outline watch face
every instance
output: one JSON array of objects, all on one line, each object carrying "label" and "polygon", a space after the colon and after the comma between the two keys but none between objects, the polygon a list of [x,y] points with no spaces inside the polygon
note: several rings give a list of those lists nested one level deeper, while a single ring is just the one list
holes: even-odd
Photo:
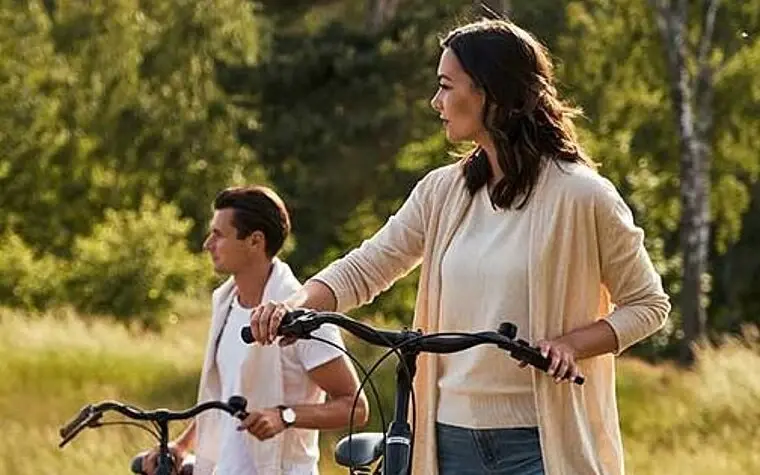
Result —
[{"label": "watch face", "polygon": [[295,422],[296,416],[295,411],[291,408],[284,408],[281,412],[283,420],[286,424],[292,424]]}]

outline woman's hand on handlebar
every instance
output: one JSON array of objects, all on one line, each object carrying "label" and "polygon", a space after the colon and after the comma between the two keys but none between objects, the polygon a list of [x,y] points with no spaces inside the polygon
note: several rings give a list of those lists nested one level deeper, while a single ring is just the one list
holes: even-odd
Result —
[{"label": "woman's hand on handlebar", "polygon": [[[292,310],[286,303],[270,301],[265,304],[261,304],[252,310],[250,321],[251,331],[255,342],[263,345],[267,345],[271,344],[275,341],[280,324],[286,313]],[[285,345],[293,342],[293,339],[281,339],[281,345]]]},{"label": "woman's hand on handlebar", "polygon": [[[573,381],[580,373],[576,361],[576,353],[574,348],[567,343],[556,340],[540,340],[536,345],[543,357],[550,359],[550,365],[546,372],[553,377],[556,383],[560,383],[564,381]],[[525,367],[525,364],[520,365]]]}]

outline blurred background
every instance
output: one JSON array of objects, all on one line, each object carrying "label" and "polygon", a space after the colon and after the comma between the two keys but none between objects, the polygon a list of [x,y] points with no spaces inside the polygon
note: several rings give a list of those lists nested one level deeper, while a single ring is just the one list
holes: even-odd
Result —
[{"label": "blurred background", "polygon": [[[84,433],[62,452],[57,447],[57,428],[86,403],[112,398],[148,407],[182,408],[194,403],[208,321],[210,289],[219,282],[201,248],[215,192],[232,184],[263,183],[275,187],[291,209],[294,234],[283,254],[302,281],[378,229],[427,170],[452,161],[437,116],[427,104],[435,89],[440,36],[457,24],[482,17],[481,2],[442,0],[0,0],[0,421],[0,475],[127,473],[129,457],[152,442],[137,430],[106,429]],[[619,359],[618,386],[628,472],[635,474],[760,474],[760,211],[760,0],[493,0],[486,3],[534,33],[553,52],[561,94],[586,112],[577,123],[584,146],[622,193],[647,235],[647,246],[674,302],[669,326]],[[413,273],[368,307],[352,315],[395,328],[411,322],[417,273]],[[379,407],[391,413],[393,368],[390,364],[377,375],[382,404],[373,406],[373,428],[379,428]],[[339,433],[323,434],[323,473],[336,474],[330,447]],[[366,363],[379,354],[349,338],[350,348]]]}]

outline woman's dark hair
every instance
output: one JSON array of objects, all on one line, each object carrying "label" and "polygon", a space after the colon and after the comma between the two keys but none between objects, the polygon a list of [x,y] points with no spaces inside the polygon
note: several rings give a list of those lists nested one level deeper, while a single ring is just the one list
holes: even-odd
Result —
[{"label": "woman's dark hair", "polygon": [[237,231],[237,238],[242,239],[247,237],[255,231],[260,231],[264,234],[266,241],[266,252],[269,257],[274,257],[281,249],[291,229],[289,214],[282,199],[270,188],[262,186],[228,188],[220,192],[216,197],[213,205],[215,210],[234,209],[233,225]]},{"label": "woman's dark hair", "polygon": [[[559,99],[554,83],[553,66],[547,49],[528,32],[506,20],[483,20],[454,29],[441,42],[442,48],[449,48],[458,59],[463,69],[485,96],[483,122],[496,147],[498,163],[505,175],[495,186],[491,193],[492,204],[501,208],[522,208],[527,204],[538,181],[544,158],[564,162],[578,162],[594,166],[578,143],[572,118],[580,114],[579,110],[568,105]],[[473,194],[493,176],[484,150],[478,147],[462,162],[468,190]]]}]

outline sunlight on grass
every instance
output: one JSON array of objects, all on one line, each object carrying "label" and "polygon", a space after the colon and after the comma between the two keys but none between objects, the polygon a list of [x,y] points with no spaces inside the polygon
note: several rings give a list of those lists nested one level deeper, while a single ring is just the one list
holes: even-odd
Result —
[{"label": "sunlight on grass", "polygon": [[693,371],[687,372],[668,365],[655,367],[631,360],[623,360],[619,366],[618,388],[628,472],[635,474],[653,474],[658,473],[699,475],[726,473],[747,475],[760,473],[760,436],[757,429],[760,425],[760,349],[757,343],[745,343],[757,340],[750,336],[743,341],[728,340],[719,349],[704,347],[697,351],[698,361]]},{"label": "sunlight on grass", "polygon": [[178,409],[193,404],[206,328],[206,321],[187,321],[177,325],[162,336],[127,329],[120,325],[103,320],[83,321],[70,312],[62,311],[39,317],[22,317],[7,311],[0,311],[0,358],[4,363],[0,372],[0,416],[2,420],[4,444],[0,444],[0,475],[29,475],[55,472],[84,474],[127,473],[127,464],[133,454],[152,443],[148,435],[136,428],[108,428],[86,432],[63,450],[57,448],[59,427],[85,404],[108,399],[114,399],[149,407],[163,406]]},{"label": "sunlight on grass", "polygon": [[[148,408],[159,407],[181,408],[193,405],[207,328],[206,308],[188,300],[177,307],[177,322],[160,335],[146,333],[101,319],[83,319],[68,310],[32,317],[0,309],[0,415],[5,443],[0,444],[0,475],[35,475],[45,473],[107,474],[127,473],[130,456],[152,443],[148,435],[134,428],[108,428],[86,432],[63,450],[57,449],[59,427],[86,403],[114,399]],[[672,474],[707,475],[727,473],[745,475],[760,473],[760,358],[760,347],[754,334],[744,339],[727,341],[720,349],[703,348],[698,351],[698,364],[689,373],[670,365],[654,366],[623,357],[618,364],[618,393],[626,454],[627,473],[637,475]],[[324,433],[321,467],[324,475],[347,473],[335,467],[330,448],[341,434]],[[393,378],[392,361],[375,380],[385,401],[390,399]],[[371,361],[379,353],[346,338],[362,361]],[[373,404],[373,427],[379,427],[377,411]]]}]

